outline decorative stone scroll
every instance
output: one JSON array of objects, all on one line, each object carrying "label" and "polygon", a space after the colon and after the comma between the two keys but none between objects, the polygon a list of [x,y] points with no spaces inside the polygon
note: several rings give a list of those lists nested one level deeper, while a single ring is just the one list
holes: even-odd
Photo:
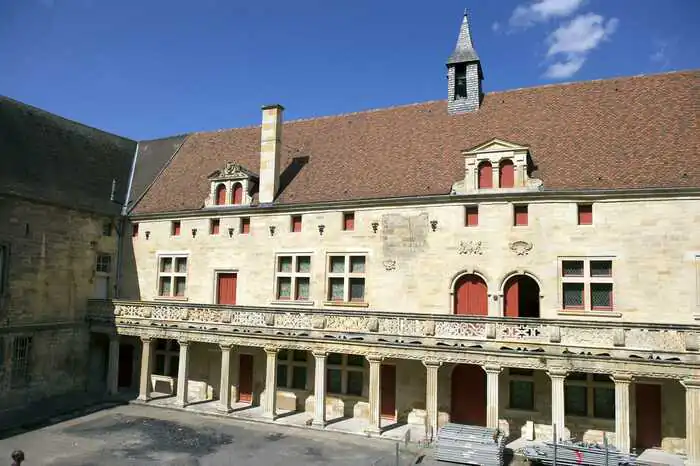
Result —
[{"label": "decorative stone scroll", "polygon": [[483,255],[482,242],[475,240],[468,241],[459,241],[458,254],[463,255]]},{"label": "decorative stone scroll", "polygon": [[397,264],[396,260],[385,260],[383,263],[383,265],[386,271],[391,271],[396,270],[397,266]]},{"label": "decorative stone scroll", "polygon": [[519,256],[528,255],[533,248],[533,244],[529,242],[523,241],[516,241],[510,243],[509,247],[515,254]]}]

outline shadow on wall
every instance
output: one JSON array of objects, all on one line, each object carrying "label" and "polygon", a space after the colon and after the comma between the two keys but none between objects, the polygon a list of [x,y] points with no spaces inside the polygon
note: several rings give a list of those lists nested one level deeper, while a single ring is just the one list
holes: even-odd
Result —
[{"label": "shadow on wall", "polygon": [[127,221],[122,238],[122,257],[120,271],[121,275],[119,288],[114,297],[121,299],[136,300],[141,300],[141,294],[137,271],[134,247],[134,242],[148,241],[145,231],[138,229],[136,235],[133,234],[133,224]]}]

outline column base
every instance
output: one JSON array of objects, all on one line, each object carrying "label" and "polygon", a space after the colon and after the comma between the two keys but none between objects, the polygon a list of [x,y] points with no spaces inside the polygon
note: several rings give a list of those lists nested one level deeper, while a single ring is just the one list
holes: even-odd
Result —
[{"label": "column base", "polygon": [[147,402],[151,400],[151,399],[150,395],[139,395],[137,398],[138,401]]},{"label": "column base", "polygon": [[311,422],[311,426],[321,428],[325,428],[326,424],[327,426],[327,421],[324,420],[320,421],[315,419]]},{"label": "column base", "polygon": [[365,432],[372,435],[380,435],[382,431],[381,428],[374,426],[370,426],[365,429]]},{"label": "column base", "polygon": [[216,406],[216,410],[218,413],[225,414],[229,414],[234,411],[233,410],[231,407],[221,406],[223,405],[218,405]]},{"label": "column base", "polygon": [[264,413],[262,417],[266,420],[269,421],[275,421],[278,417],[278,415],[276,414]]}]

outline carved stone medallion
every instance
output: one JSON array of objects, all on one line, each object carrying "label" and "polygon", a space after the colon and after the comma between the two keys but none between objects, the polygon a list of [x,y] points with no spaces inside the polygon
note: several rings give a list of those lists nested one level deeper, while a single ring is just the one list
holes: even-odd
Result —
[{"label": "carved stone medallion", "polygon": [[463,255],[483,255],[482,243],[481,241],[471,240],[469,241],[459,241],[458,254]]},{"label": "carved stone medallion", "polygon": [[529,251],[533,248],[533,244],[529,242],[523,241],[516,241],[510,243],[509,247],[515,254],[519,256],[528,255]]},{"label": "carved stone medallion", "polygon": [[391,271],[396,270],[397,266],[397,264],[396,260],[385,260],[383,263],[384,267],[386,271]]}]

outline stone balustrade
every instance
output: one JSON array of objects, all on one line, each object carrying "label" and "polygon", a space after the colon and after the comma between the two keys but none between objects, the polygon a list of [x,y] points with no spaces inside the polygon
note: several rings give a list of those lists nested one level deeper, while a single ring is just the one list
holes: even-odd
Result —
[{"label": "stone balustrade", "polygon": [[546,319],[492,317],[475,317],[448,315],[371,312],[364,310],[329,310],[215,305],[184,303],[128,301],[90,300],[89,315],[93,322],[111,322],[117,325],[161,325],[173,328],[180,324],[192,325],[196,324],[211,331],[272,335],[296,338],[332,338],[356,340],[374,344],[389,343],[476,348],[600,356],[625,353],[623,357],[699,363],[698,344],[700,326],[688,325],[661,325],[597,320],[593,322],[569,319],[552,320]]}]

